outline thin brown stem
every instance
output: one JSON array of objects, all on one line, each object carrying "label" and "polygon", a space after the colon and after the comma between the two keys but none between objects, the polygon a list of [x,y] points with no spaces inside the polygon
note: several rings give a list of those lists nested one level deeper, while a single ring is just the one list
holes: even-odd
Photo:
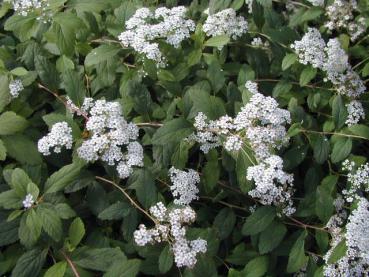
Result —
[{"label": "thin brown stem", "polygon": [[367,140],[369,140],[368,138],[356,135],[345,134],[343,133],[329,132],[325,132],[310,130],[302,129],[301,131],[304,133],[313,133],[317,134],[332,135],[342,136],[344,137],[357,138]]},{"label": "thin brown stem", "polygon": [[[313,85],[307,85],[309,84],[305,85],[302,87],[306,87],[318,89],[323,89],[333,91],[336,89],[322,87]],[[274,79],[257,79],[254,81],[259,82],[279,82],[282,80]],[[300,83],[296,82],[290,82],[291,84],[300,85]]]},{"label": "thin brown stem", "polygon": [[238,206],[231,204],[228,203],[220,200],[216,200],[214,201],[214,198],[210,197],[208,197],[204,196],[199,198],[203,199],[210,200],[217,203],[219,203],[230,208],[235,209],[241,210],[244,211],[248,211],[248,209]]},{"label": "thin brown stem", "polygon": [[163,124],[162,123],[154,122],[149,122],[145,123],[136,123],[136,126],[141,127],[152,127],[159,128],[163,126]]},{"label": "thin brown stem", "polygon": [[299,226],[300,226],[306,229],[308,228],[322,231],[327,232],[329,233],[330,232],[323,227],[320,227],[307,224],[304,223],[290,216],[288,216],[288,218]]},{"label": "thin brown stem", "polygon": [[61,250],[60,252],[63,256],[67,262],[71,269],[74,274],[75,277],[80,277],[80,276],[75,266],[68,256],[65,252]]},{"label": "thin brown stem", "polygon": [[112,185],[123,193],[125,197],[129,200],[132,205],[143,213],[149,218],[156,224],[159,224],[157,220],[154,218],[145,210],[138,204],[135,201],[124,189],[114,182],[112,181],[99,176],[95,176],[95,178],[104,182],[108,183]]}]

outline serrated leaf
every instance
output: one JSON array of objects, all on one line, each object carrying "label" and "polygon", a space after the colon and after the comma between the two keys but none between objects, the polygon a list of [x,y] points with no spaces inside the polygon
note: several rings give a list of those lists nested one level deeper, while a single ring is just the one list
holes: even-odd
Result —
[{"label": "serrated leaf", "polygon": [[68,97],[71,99],[74,104],[80,107],[83,103],[86,93],[86,89],[83,81],[80,75],[76,72],[72,70],[68,70],[64,72],[63,71],[62,77],[63,83],[62,83],[64,88],[67,93]]},{"label": "serrated leaf", "polygon": [[5,146],[2,140],[0,138],[0,161],[4,161],[6,159],[6,155],[7,151]]},{"label": "serrated leaf", "polygon": [[119,264],[113,264],[109,270],[102,276],[105,277],[117,277],[115,276],[124,277],[136,277],[139,271],[140,265],[141,265],[141,261],[137,259],[133,259],[122,262],[117,263]]},{"label": "serrated leaf", "polygon": [[26,225],[30,233],[29,236],[32,237],[32,241],[36,242],[39,238],[41,234],[42,228],[42,222],[40,218],[38,213],[36,213],[35,209],[31,209],[25,214],[26,216]]},{"label": "serrated leaf", "polygon": [[73,247],[77,247],[80,242],[84,236],[85,234],[85,229],[83,221],[79,218],[75,218],[71,224],[68,232],[69,241]]},{"label": "serrated leaf", "polygon": [[58,262],[52,266],[45,272],[44,277],[63,277],[66,271],[67,267],[67,263],[65,262]]},{"label": "serrated leaf", "polygon": [[259,208],[247,218],[245,223],[242,228],[242,234],[245,235],[254,235],[259,233],[266,229],[268,225],[272,222],[276,215],[275,209],[272,207],[268,206],[264,206]]},{"label": "serrated leaf", "polygon": [[318,139],[315,141],[313,149],[314,153],[314,157],[316,161],[320,164],[324,163],[327,159],[329,155],[330,149],[330,144],[328,140],[325,136],[318,136]]},{"label": "serrated leaf", "polygon": [[285,54],[287,55],[283,58],[282,63],[282,70],[284,71],[294,64],[297,60],[297,55],[293,53],[288,53],[290,54]]},{"label": "serrated leaf", "polygon": [[218,230],[220,239],[224,239],[228,237],[231,233],[233,230],[234,226],[236,222],[236,217],[232,209],[228,208],[223,208],[217,215],[214,220],[213,226]]},{"label": "serrated leaf", "polygon": [[221,48],[225,45],[230,41],[230,37],[226,35],[218,35],[220,36],[215,36],[207,40],[204,45],[206,46],[213,47]]},{"label": "serrated leaf", "polygon": [[310,66],[308,67],[306,67],[301,73],[299,82],[300,84],[300,86],[304,86],[308,84],[314,77],[315,79],[315,77],[317,73],[317,69]]},{"label": "serrated leaf", "polygon": [[115,45],[111,45],[105,44],[107,45],[102,45],[94,49],[86,56],[85,63],[86,66],[92,66],[100,63],[116,56],[121,49],[121,47]]},{"label": "serrated leaf", "polygon": [[344,239],[339,243],[338,243],[331,253],[327,262],[328,264],[332,264],[336,262],[344,256],[345,256],[348,248],[347,249],[346,240]]},{"label": "serrated leaf", "polygon": [[309,257],[305,256],[305,251],[304,247],[305,243],[305,239],[307,235],[307,231],[305,230],[304,230],[297,239],[293,245],[290,252],[288,262],[287,268],[287,272],[290,273],[296,272],[300,269],[307,263],[308,258]]},{"label": "serrated leaf", "polygon": [[[21,163],[32,165],[36,165],[41,164],[42,160],[40,154],[37,149],[36,144],[27,137],[23,135],[18,134],[16,135],[7,136],[1,137],[4,143],[7,150],[8,155]],[[27,155],[24,154],[27,153]]]},{"label": "serrated leaf", "polygon": [[333,163],[337,163],[343,160],[351,153],[352,145],[352,140],[351,138],[341,137],[337,139],[337,140],[334,144],[331,156],[331,160]]},{"label": "serrated leaf", "polygon": [[184,138],[190,135],[193,131],[193,127],[191,123],[186,120],[182,118],[177,118],[167,122],[161,127],[156,131],[152,139],[152,143],[158,145],[167,145],[168,143],[181,141]]},{"label": "serrated leaf", "polygon": [[281,242],[287,232],[287,228],[284,225],[277,221],[275,221],[269,225],[263,232],[261,232],[259,241],[258,246],[258,247],[260,254],[264,254],[269,252],[276,248]]},{"label": "serrated leaf", "polygon": [[243,272],[246,275],[244,276],[253,277],[259,277],[264,276],[268,269],[268,262],[269,264],[268,257],[266,256],[262,256],[252,259],[251,261],[247,263]]},{"label": "serrated leaf", "polygon": [[64,166],[56,172],[51,175],[47,180],[45,184],[45,194],[57,192],[64,189],[64,188],[70,184],[78,177],[83,166],[83,164],[79,163],[72,163],[72,164]]},{"label": "serrated leaf", "polygon": [[20,198],[24,197],[27,193],[27,185],[30,183],[32,183],[32,181],[29,177],[25,172],[25,171],[19,168],[17,168],[13,170],[11,177],[11,182],[12,186],[15,190],[15,191]]},{"label": "serrated leaf", "polygon": [[51,206],[39,205],[37,209],[37,213],[40,217],[42,224],[43,229],[50,237],[56,241],[60,240],[62,236],[62,223],[58,215],[57,214]]},{"label": "serrated leaf", "polygon": [[107,208],[101,212],[98,216],[101,220],[117,220],[121,219],[126,216],[127,216],[130,211],[130,205],[127,203],[118,201]]},{"label": "serrated leaf", "polygon": [[162,251],[159,257],[159,270],[161,273],[165,273],[169,271],[171,268],[173,264],[173,253],[168,244]]},{"label": "serrated leaf", "polygon": [[332,103],[332,116],[334,120],[334,122],[337,128],[341,128],[345,123],[347,115],[347,111],[345,106],[341,95],[336,95],[333,100]]},{"label": "serrated leaf", "polygon": [[29,73],[28,72],[24,67],[18,67],[13,69],[9,72],[12,74],[16,76],[23,76]]},{"label": "serrated leaf", "polygon": [[21,132],[26,128],[27,128],[28,124],[27,120],[13,112],[4,112],[4,113],[0,115],[0,135],[11,135],[16,133]]},{"label": "serrated leaf", "polygon": [[47,253],[47,249],[41,251],[41,250],[37,249],[33,249],[24,253],[18,260],[12,272],[12,277],[21,277],[38,276],[42,268],[46,258]]},{"label": "serrated leaf", "polygon": [[361,124],[358,124],[350,126],[348,128],[354,135],[359,136],[368,140],[369,140],[369,127],[365,125]]}]

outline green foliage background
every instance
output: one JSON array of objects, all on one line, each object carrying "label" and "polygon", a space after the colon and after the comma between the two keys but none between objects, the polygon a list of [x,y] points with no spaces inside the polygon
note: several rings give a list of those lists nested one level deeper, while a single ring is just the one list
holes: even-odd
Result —
[{"label": "green foliage background", "polygon": [[[81,276],[134,276],[138,275],[169,276],[291,276],[307,265],[307,276],[322,276],[323,261],[319,258],[328,250],[330,237],[324,227],[334,210],[333,202],[337,192],[346,186],[346,178],[340,173],[341,163],[348,156],[362,164],[368,155],[369,128],[366,121],[351,127],[345,127],[347,98],[337,94],[330,84],[323,82],[322,73],[299,63],[289,45],[304,34],[308,26],[319,27],[326,38],[324,9],[302,2],[294,12],[285,10],[285,1],[255,0],[250,15],[244,0],[189,1],[54,0],[55,14],[49,23],[38,20],[36,13],[23,16],[14,14],[8,1],[0,5],[0,191],[0,274],[17,277],[42,276],[76,276],[74,270]],[[290,145],[280,151],[287,171],[294,174],[296,191],[294,201],[297,211],[292,217],[277,217],[273,207],[257,205],[254,214],[249,210],[256,203],[246,194],[253,186],[245,177],[248,160],[241,154],[235,158],[223,150],[213,150],[204,155],[196,144],[183,140],[193,132],[193,118],[200,110],[213,120],[225,114],[234,116],[248,97],[244,86],[247,80],[255,80],[264,94],[272,96],[291,113],[293,123],[288,131],[291,137]],[[85,165],[70,150],[43,158],[37,150],[37,142],[55,122],[66,121],[72,125],[74,141],[80,144],[85,134],[82,120],[72,118],[56,95],[62,98],[67,95],[77,104],[81,104],[85,96],[120,101],[126,118],[140,125],[140,140],[145,150],[145,166],[139,169],[127,180],[119,180],[114,170],[100,163]],[[169,247],[164,244],[145,247],[135,246],[132,235],[139,223],[146,223],[146,219],[114,185],[95,178],[99,176],[117,183],[146,210],[158,201],[169,203],[172,199],[168,190],[168,168],[193,168],[201,174],[200,197],[192,206],[198,213],[196,223],[189,228],[189,236],[195,238],[199,236],[207,240],[208,250],[193,269],[176,269]],[[189,16],[198,23],[196,33],[178,49],[162,45],[170,66],[159,70],[151,61],[140,59],[133,50],[123,48],[117,39],[126,21],[138,7],[172,6],[185,5],[189,8]],[[232,7],[249,22],[249,33],[235,41],[223,36],[207,39],[199,26],[206,18],[203,12],[208,6],[212,12]],[[355,43],[350,42],[348,34],[336,33],[350,57],[350,62],[363,79],[369,75],[369,41],[367,33]],[[25,87],[19,98],[11,101],[8,88],[9,82],[20,77]],[[23,211],[21,201],[28,192],[40,201],[37,207]],[[249,42],[258,35],[270,43],[268,49],[252,47]],[[369,1],[359,0],[360,15],[368,19]],[[362,102],[368,112],[368,95],[363,95]],[[346,250],[341,244],[336,259]],[[217,47],[225,45],[220,52]]]}]

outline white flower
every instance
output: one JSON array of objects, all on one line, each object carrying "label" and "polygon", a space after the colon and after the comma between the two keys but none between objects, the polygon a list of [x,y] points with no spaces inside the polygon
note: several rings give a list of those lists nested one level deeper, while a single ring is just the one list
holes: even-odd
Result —
[{"label": "white flower", "polygon": [[346,201],[351,202],[357,198],[358,196],[359,198],[359,193],[362,189],[363,190],[367,192],[369,191],[369,163],[364,164],[359,167],[355,170],[355,163],[353,162],[345,161],[343,164],[343,169],[350,171],[347,175],[349,186],[348,188],[342,191],[346,199]]},{"label": "white flower", "polygon": [[242,143],[243,145],[242,139],[237,135],[230,135],[232,136],[227,136],[226,140],[224,144],[224,148],[228,151],[230,152],[235,151],[239,151],[242,147]]},{"label": "white flower", "polygon": [[191,169],[187,171],[189,172],[178,170],[173,167],[169,169],[169,174],[172,184],[170,188],[174,198],[179,198],[174,200],[174,203],[180,205],[188,205],[194,200],[198,199],[197,195],[199,191],[196,185],[200,182],[200,177],[198,173]]},{"label": "white flower", "polygon": [[356,100],[352,100],[349,104],[346,105],[348,113],[347,119],[346,119],[345,123],[349,126],[357,124],[360,120],[361,119],[365,119],[365,112],[361,102],[360,102]]},{"label": "white flower", "polygon": [[252,197],[259,200],[263,205],[268,205],[283,206],[283,214],[290,215],[295,212],[291,198],[293,183],[293,176],[284,172],[283,169],[283,160],[279,156],[273,155],[268,158],[258,165],[247,167],[247,179],[255,182],[255,188],[247,193]]},{"label": "white flower", "polygon": [[314,6],[324,6],[324,0],[306,0],[309,2]]},{"label": "white flower", "polygon": [[196,218],[196,214],[194,210],[188,206],[181,208],[169,210],[165,207],[163,203],[159,202],[150,208],[150,214],[158,221],[154,228],[148,229],[143,224],[139,225],[139,229],[134,232],[134,238],[137,245],[144,246],[150,244],[158,243],[169,240],[169,236],[171,236],[171,244],[175,262],[178,267],[184,267],[193,268],[197,261],[197,253],[205,253],[207,250],[207,242],[204,240],[199,238],[194,240],[188,240],[186,237],[186,225],[193,223]]},{"label": "white flower", "polygon": [[67,122],[58,122],[53,125],[49,133],[38,141],[38,151],[46,156],[51,154],[51,150],[56,153],[60,153],[62,147],[64,147],[71,150],[73,141],[72,135],[72,131],[71,127],[69,127]]},{"label": "white flower", "polygon": [[[138,129],[135,124],[127,122],[122,115],[120,103],[114,102],[108,102],[104,100],[100,100],[94,101],[88,98],[86,98],[81,110],[88,116],[88,120],[86,124],[86,128],[91,134],[90,138],[84,141],[77,151],[79,157],[89,162],[93,162],[100,160],[111,166],[115,166],[121,179],[126,178],[132,173],[132,166],[143,166],[143,149],[141,145],[137,140],[138,136]],[[126,151],[121,151],[123,146]]]},{"label": "white flower", "polygon": [[248,25],[246,20],[241,16],[236,16],[235,9],[229,8],[212,15],[209,15],[205,22],[203,26],[203,30],[207,36],[212,36],[227,35],[231,37],[232,39],[236,39],[246,33],[248,29]]},{"label": "white flower", "polygon": [[19,92],[21,92],[24,88],[22,83],[20,79],[15,79],[9,83],[9,91],[11,95],[12,98],[17,98],[19,96]]},{"label": "white flower", "polygon": [[49,9],[50,4],[48,0],[12,0],[13,8],[16,13],[23,16],[27,16],[30,13],[35,12],[35,11],[40,13],[39,17],[36,19],[44,21],[42,22],[46,22],[49,21],[52,16],[52,12]]},{"label": "white flower", "polygon": [[253,94],[259,93],[258,92],[258,84],[255,82],[248,80],[245,85],[246,89],[249,91]]},{"label": "white flower", "polygon": [[32,195],[31,194],[27,194],[25,198],[22,203],[24,208],[27,209],[31,208],[32,206],[35,202]]},{"label": "white flower", "polygon": [[147,58],[155,61],[158,67],[165,67],[166,63],[166,60],[159,48],[158,40],[164,39],[166,43],[170,44],[176,48],[179,48],[182,41],[190,37],[190,33],[195,30],[195,23],[191,20],[186,18],[186,8],[182,6],[178,6],[171,9],[161,7],[152,12],[147,8],[139,8],[136,12],[125,24],[126,30],[120,34],[118,38],[125,47],[132,47],[133,49]]},{"label": "white flower", "polygon": [[308,32],[304,35],[300,41],[295,41],[292,45],[291,43],[291,48],[295,50],[299,58],[299,62],[306,65],[309,64],[316,68],[322,68],[325,62],[325,56],[324,49],[326,45],[319,31],[315,28],[308,28]]}]

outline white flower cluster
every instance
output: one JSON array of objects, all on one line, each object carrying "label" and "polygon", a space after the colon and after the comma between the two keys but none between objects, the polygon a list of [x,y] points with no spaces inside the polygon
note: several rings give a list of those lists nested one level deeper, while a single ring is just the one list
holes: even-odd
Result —
[{"label": "white flower cluster", "polygon": [[30,13],[36,12],[39,15],[37,19],[42,21],[46,23],[52,16],[52,14],[50,10],[49,11],[50,4],[48,0],[12,0],[11,2],[13,6],[14,11],[18,14],[22,16],[26,16]]},{"label": "white flower cluster", "polygon": [[18,97],[20,92],[24,89],[23,85],[20,79],[14,79],[16,80],[12,80],[9,84],[9,92],[12,98],[16,98]]},{"label": "white flower cluster", "polygon": [[346,109],[347,107],[348,114],[347,118],[345,122],[348,126],[351,126],[357,124],[360,120],[361,119],[365,119],[365,112],[361,102],[360,102],[356,100],[352,100],[350,103],[346,104]]},{"label": "white flower cluster", "polygon": [[170,9],[163,7],[158,8],[153,12],[147,8],[139,8],[136,12],[125,24],[126,30],[120,34],[118,38],[125,47],[131,47],[136,51],[142,54],[147,58],[155,61],[158,67],[165,67],[166,63],[165,58],[160,50],[157,40],[161,39],[165,39],[166,43],[178,48],[182,41],[190,37],[190,33],[195,30],[195,23],[191,20],[186,18],[186,9],[183,5]]},{"label": "white flower cluster", "polygon": [[285,125],[291,122],[289,111],[279,108],[276,100],[271,97],[267,97],[258,92],[258,87],[256,83],[248,81],[245,86],[252,94],[249,101],[234,118],[227,116],[223,116],[217,120],[212,120],[208,121],[206,116],[202,113],[198,114],[195,119],[195,123],[196,133],[194,133],[187,139],[195,141],[201,144],[200,149],[206,153],[211,149],[222,145],[228,151],[239,151],[243,145],[253,150],[255,157],[259,163],[254,166],[247,167],[247,179],[255,181],[255,189],[249,192],[250,196],[260,200],[261,203],[268,205],[274,205],[282,207],[282,213],[290,215],[296,210],[292,207],[291,195],[293,190],[293,177],[283,171],[283,160],[278,156],[273,153],[282,146],[287,143],[289,139],[286,133]]},{"label": "white flower cluster", "polygon": [[[120,178],[127,178],[132,172],[132,166],[143,166],[143,149],[141,145],[137,140],[139,131],[135,124],[127,122],[122,115],[121,107],[119,103],[115,102],[108,102],[104,100],[99,100],[93,101],[93,99],[86,98],[81,109],[83,112],[88,113],[88,120],[86,124],[86,129],[91,135],[89,139],[85,140],[77,150],[78,156],[88,162],[94,162],[98,160],[106,162],[111,166],[116,166]],[[126,153],[123,153],[121,147],[126,146]]]},{"label": "white flower cluster", "polygon": [[[254,198],[259,200],[263,205],[274,205],[283,208],[282,214],[288,215],[292,215],[295,211],[291,197],[293,192],[293,176],[283,171],[283,162],[282,158],[276,155],[272,155],[256,166],[252,166],[247,169],[247,179],[255,182],[255,188],[249,192],[249,195]],[[276,183],[279,184],[277,187]]]},{"label": "white flower cluster", "polygon": [[186,267],[193,268],[197,261],[197,253],[205,253],[207,250],[207,242],[204,240],[199,238],[195,240],[187,240],[186,235],[186,225],[193,223],[196,218],[196,213],[191,207],[187,206],[183,208],[178,208],[170,210],[167,209],[162,202],[160,202],[150,208],[150,212],[157,222],[155,227],[151,229],[147,229],[145,225],[141,224],[138,229],[134,233],[134,238],[137,245],[142,246],[149,244],[159,243],[165,241],[170,241],[176,265],[179,267]]},{"label": "white flower cluster", "polygon": [[353,12],[358,9],[357,0],[334,0],[334,2],[326,8],[326,14],[329,20],[324,25],[330,30],[338,30],[344,28],[346,28],[350,35],[350,40],[354,41],[362,34],[365,32],[366,28],[365,19],[360,17],[358,21],[355,22]]},{"label": "white flower cluster", "polygon": [[347,202],[351,202],[355,200],[359,195],[359,192],[363,190],[367,192],[369,191],[369,163],[364,164],[355,169],[356,167],[355,162],[347,160],[346,159],[343,163],[343,169],[349,172],[347,176],[350,187],[342,191],[345,196],[345,198]]},{"label": "white flower cluster", "polygon": [[236,16],[235,9],[229,8],[212,15],[209,15],[205,22],[203,26],[203,30],[207,36],[212,36],[226,35],[230,36],[232,39],[236,39],[246,33],[248,29],[248,24],[244,17],[240,16]]},{"label": "white flower cluster", "polygon": [[53,125],[49,133],[38,141],[38,151],[46,156],[51,154],[51,150],[56,153],[60,153],[63,146],[67,149],[71,149],[73,141],[72,134],[72,130],[69,126],[67,122],[58,122]]},{"label": "white flower cluster", "polygon": [[291,48],[295,50],[299,58],[299,62],[305,65],[310,64],[315,68],[322,68],[324,64],[325,60],[325,54],[323,50],[326,46],[325,42],[321,36],[320,32],[315,28],[308,28],[308,32],[304,35],[300,41],[295,41],[292,45],[291,43]]},{"label": "white flower cluster", "polygon": [[22,202],[24,208],[27,209],[31,208],[32,206],[35,202],[32,195],[31,194],[27,194],[23,201]]},{"label": "white flower cluster", "polygon": [[314,6],[324,6],[324,0],[306,0],[309,2]]},{"label": "white flower cluster", "polygon": [[188,172],[179,170],[173,167],[169,169],[169,174],[172,184],[170,187],[173,197],[177,197],[179,198],[174,200],[174,203],[178,205],[188,205],[194,200],[198,199],[197,193],[198,195],[199,190],[196,185],[200,182],[200,178],[199,174],[195,171],[191,169],[188,170]]},{"label": "white flower cluster", "polygon": [[[359,198],[358,206],[348,218],[348,222],[346,226],[346,233],[333,233],[331,248],[324,257],[326,264],[324,267],[324,276],[331,277],[351,276],[354,277],[368,276],[369,272],[369,225],[368,221],[369,213],[369,203],[364,197]],[[346,255],[333,264],[329,264],[328,262],[335,247],[344,240],[347,247]],[[338,228],[336,229],[342,231],[342,229]]]},{"label": "white flower cluster", "polygon": [[366,88],[364,83],[356,72],[352,68],[348,61],[348,56],[342,48],[338,39],[330,39],[326,45],[318,30],[314,28],[309,28],[307,32],[300,41],[295,41],[291,46],[296,52],[299,58],[300,63],[305,64],[310,64],[314,67],[323,70],[327,75],[327,80],[331,81],[336,88],[338,93],[354,98],[359,96],[365,92]]},{"label": "white flower cluster", "polygon": [[260,37],[256,37],[251,41],[251,45],[258,48],[268,48],[270,45],[268,41],[263,42],[261,38]]}]

